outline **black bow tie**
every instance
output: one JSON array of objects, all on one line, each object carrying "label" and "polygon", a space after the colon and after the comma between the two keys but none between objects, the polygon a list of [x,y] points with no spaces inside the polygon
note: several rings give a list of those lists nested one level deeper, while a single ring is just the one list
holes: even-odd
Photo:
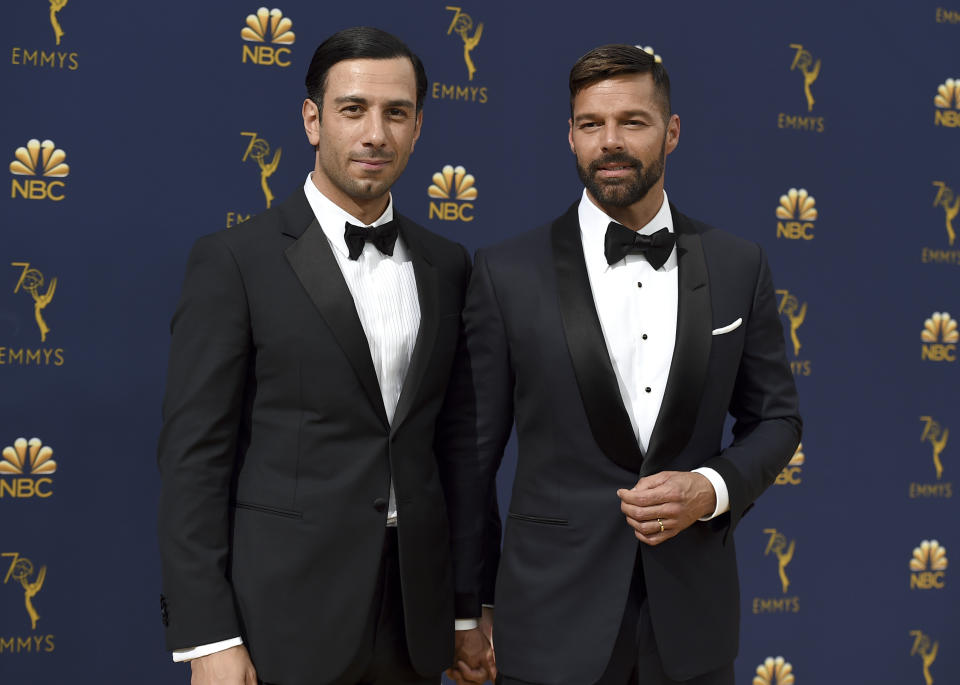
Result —
[{"label": "black bow tie", "polygon": [[632,253],[642,253],[653,268],[658,269],[666,262],[672,251],[677,237],[666,228],[661,229],[650,235],[643,235],[615,222],[610,222],[606,231],[604,243],[604,253],[609,266],[615,263]]},{"label": "black bow tie", "polygon": [[354,260],[358,259],[363,250],[365,242],[371,242],[383,255],[392,256],[394,252],[394,248],[398,235],[398,225],[395,219],[378,226],[370,228],[356,225],[346,222],[344,238],[349,252],[349,259]]}]

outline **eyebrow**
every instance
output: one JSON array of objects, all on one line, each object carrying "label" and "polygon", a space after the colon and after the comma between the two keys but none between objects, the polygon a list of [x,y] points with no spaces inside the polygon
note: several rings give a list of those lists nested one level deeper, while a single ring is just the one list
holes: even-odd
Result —
[{"label": "eyebrow", "polygon": [[[347,95],[335,98],[334,103],[339,104],[352,103],[366,105],[370,104],[367,98],[357,95]],[[414,107],[414,103],[407,99],[399,99],[395,100],[386,101],[385,106],[390,107],[405,107],[410,108]]]},{"label": "eyebrow", "polygon": [[[649,117],[654,115],[650,111],[643,109],[636,109],[623,112],[617,112],[615,116],[624,118]],[[592,120],[602,118],[600,115],[593,113],[587,112],[576,116],[574,119],[574,123],[578,123],[584,120]]]}]

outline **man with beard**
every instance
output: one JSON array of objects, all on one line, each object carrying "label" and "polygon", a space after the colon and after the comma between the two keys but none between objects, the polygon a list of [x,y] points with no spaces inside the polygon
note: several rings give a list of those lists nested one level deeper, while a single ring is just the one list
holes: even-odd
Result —
[{"label": "man with beard", "polygon": [[[474,576],[474,614],[482,602],[496,605],[492,631],[502,683],[731,685],[738,645],[739,595],[733,533],[741,518],[789,461],[800,439],[801,423],[767,260],[758,246],[685,216],[668,202],[664,189],[664,159],[678,147],[680,123],[671,111],[668,73],[654,57],[631,45],[606,45],[584,55],[571,69],[569,140],[585,190],[581,198],[556,221],[477,254],[463,314],[473,391],[462,404],[460,433],[472,435],[482,479],[491,489],[514,420],[517,428],[519,455],[501,554],[497,560],[498,520],[477,509],[471,526],[453,532],[486,547],[484,571]],[[490,655],[468,650],[481,640],[462,638],[456,678],[474,682],[491,673]],[[732,442],[722,445],[726,414],[735,418]],[[489,589],[492,572],[497,572],[495,599]]]}]

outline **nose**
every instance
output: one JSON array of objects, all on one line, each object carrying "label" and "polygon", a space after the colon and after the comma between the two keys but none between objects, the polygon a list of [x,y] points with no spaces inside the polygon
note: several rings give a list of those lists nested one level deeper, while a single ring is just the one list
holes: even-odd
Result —
[{"label": "nose", "polygon": [[382,116],[378,112],[372,111],[365,119],[365,125],[363,133],[363,145],[378,148],[382,147],[386,145],[386,130]]},{"label": "nose", "polygon": [[622,134],[620,128],[613,122],[609,122],[603,127],[603,131],[601,143],[603,152],[611,152],[622,151],[624,148]]}]

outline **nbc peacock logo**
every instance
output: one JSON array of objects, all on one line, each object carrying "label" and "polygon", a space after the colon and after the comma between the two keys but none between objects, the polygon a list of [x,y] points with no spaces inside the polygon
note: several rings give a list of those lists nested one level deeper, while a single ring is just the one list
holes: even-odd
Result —
[{"label": "nbc peacock logo", "polygon": [[11,188],[11,199],[19,197],[24,199],[60,201],[64,199],[65,182],[62,180],[70,174],[70,167],[65,161],[66,155],[65,151],[57,147],[53,141],[48,139],[42,140],[30,139],[25,146],[17,148],[14,153],[14,160],[9,163],[10,173],[14,175]]},{"label": "nbc peacock logo", "polygon": [[937,93],[934,97],[935,113],[934,125],[955,128],[960,127],[960,90],[960,79],[950,78],[938,86]]},{"label": "nbc peacock logo", "polygon": [[911,572],[910,583],[910,589],[942,589],[945,585],[944,576],[948,566],[948,560],[946,550],[937,540],[922,540],[920,545],[914,548],[909,564],[909,568]]},{"label": "nbc peacock logo", "polygon": [[638,44],[633,46],[645,52],[653,57],[656,63],[663,63],[662,57],[658,54],[656,54],[655,49],[651,46],[645,46]]},{"label": "nbc peacock logo", "polygon": [[794,454],[785,468],[778,475],[775,482],[778,485],[799,485],[802,481],[801,477],[802,473],[802,467],[805,462],[805,455],[803,451],[803,445],[801,442],[796,449]]},{"label": "nbc peacock logo", "polygon": [[756,674],[751,685],[795,685],[795,678],[792,665],[781,656],[776,657],[767,657],[756,669]]},{"label": "nbc peacock logo", "polygon": [[473,203],[478,197],[478,191],[475,177],[467,172],[464,166],[459,165],[455,167],[448,164],[443,167],[441,171],[434,173],[432,177],[432,182],[427,191],[429,197],[440,202],[430,201],[428,218],[446,221],[455,221],[470,222],[475,218],[473,212],[475,207]]},{"label": "nbc peacock logo", "polygon": [[957,321],[951,318],[949,312],[935,312],[924,321],[924,326],[921,332],[922,348],[921,359],[925,361],[946,362],[956,362],[956,349],[960,336]]},{"label": "nbc peacock logo", "polygon": [[290,66],[291,50],[288,46],[295,44],[295,34],[292,30],[293,22],[289,17],[285,17],[280,9],[261,7],[255,13],[247,16],[241,32],[241,39],[249,44],[242,45],[242,63],[250,62],[258,65],[286,67]]},{"label": "nbc peacock logo", "polygon": [[778,221],[776,234],[778,239],[783,238],[793,240],[813,240],[814,223],[818,217],[815,198],[804,188],[790,188],[787,193],[780,196],[775,212]]},{"label": "nbc peacock logo", "polygon": [[3,447],[0,465],[0,499],[6,498],[23,499],[36,497],[45,498],[52,496],[52,475],[57,471],[57,463],[53,458],[53,449],[36,437],[28,439],[20,437],[15,440],[12,446]]}]

